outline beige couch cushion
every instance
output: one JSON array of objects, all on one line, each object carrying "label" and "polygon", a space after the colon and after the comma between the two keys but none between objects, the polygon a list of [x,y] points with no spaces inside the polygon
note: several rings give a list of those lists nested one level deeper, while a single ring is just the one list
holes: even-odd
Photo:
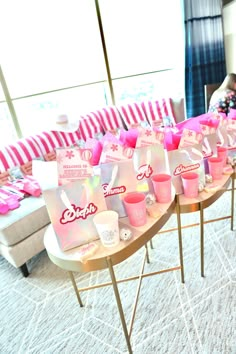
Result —
[{"label": "beige couch cushion", "polygon": [[6,214],[0,216],[0,242],[6,246],[11,246],[23,240],[34,233],[42,228],[46,225],[50,223],[50,221],[43,197],[42,196],[38,198],[34,197],[30,197],[23,199],[20,203],[20,207],[14,210],[10,211]]}]

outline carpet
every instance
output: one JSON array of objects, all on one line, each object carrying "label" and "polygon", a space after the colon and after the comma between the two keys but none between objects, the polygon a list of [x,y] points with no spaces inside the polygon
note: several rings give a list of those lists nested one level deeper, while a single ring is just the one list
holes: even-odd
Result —
[{"label": "carpet", "polygon": [[[185,274],[185,285],[180,282],[180,271],[166,273],[143,279],[139,301],[131,339],[133,352],[139,354],[165,353],[170,354],[182,353],[191,354],[221,354],[236,353],[236,232],[230,230],[230,219],[205,224],[205,278],[200,277],[199,226],[183,229],[183,243]],[[48,353],[89,354],[103,354],[128,353],[118,313],[112,288],[108,287],[83,292],[81,296],[85,306],[80,308],[67,273],[55,266],[49,259],[45,250],[29,262],[30,277],[24,279],[20,273],[0,256],[0,354]],[[149,247],[150,263],[145,266],[146,271],[153,271],[179,265],[177,231],[159,234],[153,238],[154,250]],[[117,278],[135,275],[138,271],[145,250],[141,249],[129,259],[114,267]],[[137,280],[118,285],[127,322],[131,318],[133,300],[136,292]],[[230,192],[226,193],[204,212],[206,220],[230,214]],[[110,279],[107,270],[86,274],[74,274],[79,286],[86,286]],[[199,213],[182,214],[182,225],[199,222]],[[176,216],[173,215],[163,229],[168,229],[176,226]]]}]

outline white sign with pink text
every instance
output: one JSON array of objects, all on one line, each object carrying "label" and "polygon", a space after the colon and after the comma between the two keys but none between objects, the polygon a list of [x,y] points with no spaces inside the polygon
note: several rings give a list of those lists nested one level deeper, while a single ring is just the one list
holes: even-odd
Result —
[{"label": "white sign with pink text", "polygon": [[160,130],[161,131],[156,131],[152,130],[149,128],[145,129],[143,128],[139,130],[139,135],[137,139],[136,146],[136,148],[158,144],[159,144],[163,145],[164,139],[164,132]]},{"label": "white sign with pink text", "polygon": [[59,185],[62,185],[72,181],[75,181],[80,179],[84,179],[89,177],[93,174],[92,161],[92,149],[82,149],[78,147],[73,147],[71,148],[64,148],[56,149],[56,155],[58,170],[58,179]]},{"label": "white sign with pink text", "polygon": [[113,142],[106,142],[104,144],[100,159],[100,164],[106,163],[120,161],[130,159],[132,159],[133,155],[134,149],[130,147],[126,147],[121,144]]}]

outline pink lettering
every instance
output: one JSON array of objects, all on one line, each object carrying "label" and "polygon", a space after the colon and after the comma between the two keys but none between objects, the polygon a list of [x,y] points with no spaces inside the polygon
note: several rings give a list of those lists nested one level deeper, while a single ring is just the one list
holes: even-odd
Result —
[{"label": "pink lettering", "polygon": [[177,176],[185,172],[188,172],[199,168],[200,166],[200,164],[198,163],[190,165],[189,166],[185,166],[181,164],[175,168],[173,175],[176,176]]},{"label": "pink lettering", "polygon": [[107,190],[108,184],[104,184],[102,185],[103,189],[104,197],[110,196],[113,195],[121,194],[126,192],[126,187],[124,186],[120,186],[112,188],[109,190]]},{"label": "pink lettering", "polygon": [[89,203],[89,205],[88,205],[84,208],[76,207],[73,203],[72,206],[73,210],[69,209],[65,209],[62,214],[60,221],[61,224],[66,224],[74,221],[77,219],[81,219],[85,220],[89,215],[95,214],[98,208],[97,207],[94,203]]},{"label": "pink lettering", "polygon": [[143,165],[139,167],[137,177],[136,175],[137,180],[142,180],[144,178],[149,178],[153,172],[153,170],[151,166],[146,164]]}]

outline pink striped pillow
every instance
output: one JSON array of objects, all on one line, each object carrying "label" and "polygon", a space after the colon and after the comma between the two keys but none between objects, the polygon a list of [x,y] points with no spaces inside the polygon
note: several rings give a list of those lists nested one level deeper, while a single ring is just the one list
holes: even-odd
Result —
[{"label": "pink striped pillow", "polygon": [[11,152],[12,151],[8,151],[8,147],[7,146],[5,147],[1,147],[0,154],[0,171],[3,172],[7,171],[8,169],[13,167],[17,165],[17,162],[14,156]]},{"label": "pink striped pillow", "polygon": [[146,117],[143,110],[142,106],[140,103],[134,102],[135,103],[130,103],[123,105],[119,106],[118,109],[127,128],[133,127],[137,126],[140,122],[147,121]]},{"label": "pink striped pillow", "polygon": [[58,133],[59,132],[52,131],[50,132],[43,132],[35,135],[31,137],[36,143],[38,145],[41,152],[41,155],[44,156],[49,153],[50,153],[56,149],[54,148],[62,147],[63,145],[63,143]]},{"label": "pink striped pillow", "polygon": [[34,158],[38,158],[42,156],[42,154],[40,150],[38,145],[30,138],[32,138],[30,135],[29,137],[21,139],[22,140],[17,141],[18,146],[19,145],[26,156],[28,161],[32,161]]},{"label": "pink striped pillow", "polygon": [[9,144],[6,148],[15,166],[19,165],[23,165],[31,161],[35,158],[42,156],[42,154],[40,150],[38,145],[30,137],[26,138],[24,138],[19,140],[15,143],[13,144]]},{"label": "pink striped pillow", "polygon": [[141,103],[144,112],[150,124],[155,121],[163,121],[163,118],[169,116],[176,125],[176,119],[174,114],[172,102],[171,98],[163,98],[153,101],[145,101]]},{"label": "pink striped pillow", "polygon": [[96,111],[100,119],[100,122],[104,130],[107,131],[115,130],[115,129],[124,127],[120,114],[116,106],[108,106]]},{"label": "pink striped pillow", "polygon": [[81,135],[79,131],[73,132],[64,132],[58,131],[57,133],[59,136],[64,147],[75,145],[73,144],[77,143],[75,142],[81,139]]},{"label": "pink striped pillow", "polygon": [[97,112],[92,112],[88,114],[80,117],[79,130],[84,141],[86,141],[87,138],[93,138],[99,133],[104,133],[100,120],[100,118]]}]

